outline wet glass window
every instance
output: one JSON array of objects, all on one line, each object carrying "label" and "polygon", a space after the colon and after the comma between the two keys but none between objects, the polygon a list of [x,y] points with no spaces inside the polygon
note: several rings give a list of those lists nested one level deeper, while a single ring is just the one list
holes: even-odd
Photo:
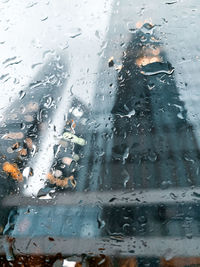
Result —
[{"label": "wet glass window", "polygon": [[73,267],[187,267],[200,266],[200,102],[199,78],[200,64],[199,31],[200,3],[196,0],[156,0],[124,1],[110,0],[71,0],[63,1],[43,0],[39,1],[25,0],[18,1],[0,0],[0,88],[1,92],[0,111],[0,266]]}]

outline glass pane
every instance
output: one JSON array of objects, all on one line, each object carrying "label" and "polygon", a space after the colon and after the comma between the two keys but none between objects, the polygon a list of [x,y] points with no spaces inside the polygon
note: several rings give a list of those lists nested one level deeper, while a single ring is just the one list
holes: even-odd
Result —
[{"label": "glass pane", "polygon": [[117,266],[121,267],[160,266],[200,266],[199,248],[200,244],[200,217],[199,213],[200,185],[200,170],[199,87],[198,76],[200,60],[199,55],[199,2],[195,0],[186,1],[180,0],[123,1],[107,0],[30,1],[25,0],[17,1],[1,0],[0,73],[1,96],[0,107],[0,232],[1,266],[84,266]]}]

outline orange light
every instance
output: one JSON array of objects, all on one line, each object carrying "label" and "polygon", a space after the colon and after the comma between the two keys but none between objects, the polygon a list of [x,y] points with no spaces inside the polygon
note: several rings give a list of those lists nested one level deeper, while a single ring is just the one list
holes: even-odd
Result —
[{"label": "orange light", "polygon": [[5,162],[3,165],[3,171],[4,171],[12,176],[12,178],[21,182],[22,180],[23,182],[23,177],[17,165],[18,164],[12,164],[8,162]]}]

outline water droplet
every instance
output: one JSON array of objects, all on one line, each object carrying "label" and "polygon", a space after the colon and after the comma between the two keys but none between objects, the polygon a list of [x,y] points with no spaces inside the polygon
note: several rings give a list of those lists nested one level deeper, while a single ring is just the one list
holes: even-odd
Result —
[{"label": "water droplet", "polygon": [[31,68],[33,69],[38,66],[43,64],[41,63],[43,62],[39,62],[39,63],[32,64]]},{"label": "water droplet", "polygon": [[109,67],[113,67],[114,65],[114,57],[110,57],[108,61],[108,65]]},{"label": "water droplet", "polygon": [[177,1],[174,1],[170,2],[166,2],[165,4],[169,5],[173,5],[173,4],[177,3]]},{"label": "water droplet", "polygon": [[174,72],[174,68],[172,66],[169,62],[165,63],[159,62],[153,62],[155,63],[151,63],[146,65],[142,67],[141,73],[146,76],[150,76],[164,73],[165,74],[170,75]]},{"label": "water droplet", "polygon": [[144,25],[143,23],[143,28],[144,28],[148,30],[150,30],[156,26],[150,23],[145,23]]},{"label": "water droplet", "polygon": [[19,93],[19,99],[23,99],[25,97],[26,93],[26,91],[25,93],[22,89]]},{"label": "water droplet", "polygon": [[109,202],[113,202],[118,199],[114,197],[110,199]]},{"label": "water droplet", "polygon": [[142,41],[140,42],[144,42],[147,41],[147,37],[143,35],[140,40]]},{"label": "water droplet", "polygon": [[170,248],[168,248],[165,253],[164,256],[165,260],[169,261],[169,260],[173,258],[174,254],[172,249]]},{"label": "water droplet", "polygon": [[184,119],[183,114],[182,113],[178,113],[177,116],[178,118],[183,119]]},{"label": "water droplet", "polygon": [[57,69],[63,69],[64,67],[64,65],[59,62],[57,62],[56,65]]},{"label": "water droplet", "polygon": [[48,108],[48,109],[52,106],[53,102],[53,98],[50,96],[48,96],[46,102],[45,104],[44,102],[44,107]]},{"label": "water droplet", "polygon": [[4,64],[6,68],[13,65],[16,65],[22,62],[22,60],[15,60],[18,58],[16,56],[11,58],[6,59],[3,63]]},{"label": "water droplet", "polygon": [[10,75],[9,74],[9,73],[5,74],[4,74],[0,76],[0,80],[2,80]]},{"label": "water droplet", "polygon": [[52,197],[48,192],[47,194],[42,196],[38,196],[38,199],[46,199],[47,200],[52,199]]},{"label": "water droplet", "polygon": [[99,39],[100,39],[100,35],[98,30],[95,31],[95,36]]},{"label": "water droplet", "polygon": [[173,200],[177,199],[177,196],[172,192],[171,191],[170,196]]},{"label": "water droplet", "polygon": [[128,31],[132,33],[134,33],[136,30],[135,23],[131,22],[128,22],[127,25]]},{"label": "water droplet", "polygon": [[105,226],[105,221],[101,219],[100,215],[97,216],[98,228],[101,229]]},{"label": "water droplet", "polygon": [[130,176],[127,170],[125,168],[122,172],[121,177],[122,175],[122,180],[124,181],[123,185],[125,189],[126,188],[128,181],[129,183],[130,177]]},{"label": "water droplet", "polygon": [[146,22],[146,23],[143,24],[141,28],[141,31],[146,34],[151,34],[153,29],[153,28],[156,26],[151,23]]},{"label": "water droplet", "polygon": [[155,84],[148,84],[148,89],[151,90],[155,87]]},{"label": "water droplet", "polygon": [[129,148],[128,146],[125,150],[122,158],[123,164],[125,164],[125,162],[127,159],[129,155]]},{"label": "water droplet", "polygon": [[190,158],[186,155],[184,157],[185,160],[194,164],[196,162],[194,160]]},{"label": "water droplet", "polygon": [[117,113],[116,115],[120,116],[121,118],[126,117],[130,118],[135,115],[136,112],[134,108],[133,110],[132,110],[127,114],[123,114]]},{"label": "water droplet", "polygon": [[49,82],[53,85],[55,85],[58,81],[58,77],[53,74],[54,75],[52,75],[49,77],[48,78]]},{"label": "water droplet", "polygon": [[141,224],[145,224],[147,222],[147,218],[145,216],[142,216],[138,217],[138,222]]},{"label": "water droplet", "polygon": [[150,151],[148,155],[148,159],[152,162],[155,162],[157,159],[157,154],[155,152],[151,151]]},{"label": "water droplet", "polygon": [[14,152],[14,150],[10,147],[8,147],[7,150],[8,153],[10,154]]},{"label": "water droplet", "polygon": [[55,50],[46,50],[45,52],[44,50],[43,57],[44,58],[45,58],[49,55],[54,55],[55,54]]},{"label": "water droplet", "polygon": [[[73,267],[77,266],[77,262],[73,261],[69,261],[69,259],[64,259],[63,263],[61,264],[63,265],[58,265],[58,266],[66,267]],[[52,266],[54,267],[58,267],[57,266],[57,265],[53,266],[55,265]],[[58,260],[54,263],[55,264]]]},{"label": "water droplet", "polygon": [[187,233],[186,236],[188,239],[192,239],[193,236],[192,233]]},{"label": "water droplet", "polygon": [[70,39],[71,38],[75,38],[81,35],[82,33],[82,32],[81,28],[74,28],[73,30],[72,28],[69,34]]},{"label": "water droplet", "polygon": [[43,18],[42,17],[41,21],[46,21],[48,18],[48,16],[47,16]]},{"label": "water droplet", "polygon": [[124,229],[122,230],[126,232],[130,231],[130,224],[129,223],[125,223],[122,228]]},{"label": "water droplet", "polygon": [[192,195],[196,197],[200,198],[200,193],[195,192],[194,191]]},{"label": "water droplet", "polygon": [[34,2],[29,4],[25,7],[27,8],[30,8],[38,4],[38,2]]},{"label": "water droplet", "polygon": [[10,58],[8,58],[1,64],[6,64],[11,62],[12,61],[16,59],[16,56]]},{"label": "water droplet", "polygon": [[97,265],[99,266],[103,264],[106,260],[106,258],[103,258],[103,259],[99,261]]},{"label": "water droplet", "polygon": [[70,110],[70,111],[75,117],[79,117],[83,116],[83,110],[79,107],[77,107]]},{"label": "water droplet", "polygon": [[32,145],[32,147],[31,156],[34,157],[36,152],[36,150],[37,150],[35,145]]}]

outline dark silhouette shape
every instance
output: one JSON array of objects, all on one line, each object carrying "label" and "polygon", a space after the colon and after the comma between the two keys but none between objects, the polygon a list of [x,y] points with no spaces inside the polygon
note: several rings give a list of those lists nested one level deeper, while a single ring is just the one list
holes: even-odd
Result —
[{"label": "dark silhouette shape", "polygon": [[[192,126],[186,119],[186,111],[183,103],[180,99],[178,90],[175,81],[172,67],[167,58],[161,43],[156,40],[154,36],[142,30],[149,28],[145,24],[142,29],[137,31],[133,36],[123,57],[123,67],[118,76],[118,87],[115,104],[112,110],[114,118],[114,127],[115,131],[114,136],[113,158],[112,179],[115,189],[120,189],[124,183],[121,178],[124,168],[130,176],[126,188],[142,189],[147,188],[160,188],[177,187],[196,185],[200,183],[198,170],[200,155]],[[121,157],[116,158],[115,155],[118,152]],[[124,116],[132,112],[132,116]]]}]

